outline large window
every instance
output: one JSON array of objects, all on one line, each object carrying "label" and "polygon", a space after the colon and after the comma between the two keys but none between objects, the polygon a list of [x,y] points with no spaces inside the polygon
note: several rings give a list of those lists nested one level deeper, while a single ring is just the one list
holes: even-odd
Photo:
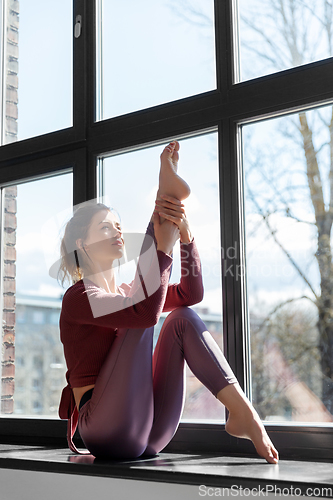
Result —
[{"label": "large window", "polygon": [[251,340],[252,386],[253,401],[263,419],[276,421],[333,422],[332,359],[331,335],[332,273],[332,253],[330,244],[332,195],[331,187],[332,167],[329,126],[333,106],[329,106],[243,126],[244,162],[244,172],[247,242],[246,251]]},{"label": "large window", "polygon": [[320,0],[316,2],[309,0],[255,0],[250,2],[246,0],[238,0],[238,11],[239,21],[241,76],[242,80],[261,76],[281,70],[298,66],[332,56],[332,5],[330,1]]},{"label": "large window", "polygon": [[[56,281],[49,276],[49,268],[56,248],[59,248],[59,238],[61,223],[58,212],[70,212],[72,201],[72,177],[70,173],[57,176],[13,185],[1,189],[1,196],[3,209],[2,240],[3,267],[2,272],[2,314],[3,336],[2,377],[2,390],[1,413],[8,415],[22,414],[27,415],[41,414],[46,415],[56,415],[61,391],[65,382],[65,363],[59,339],[58,325],[53,325],[49,319],[50,315],[60,314],[61,299],[63,291]],[[55,371],[51,363],[55,355],[59,357],[59,365]],[[62,196],[58,194],[61,188]]]},{"label": "large window", "polygon": [[55,2],[44,2],[40,0],[17,0],[5,3],[3,30],[5,37],[3,48],[4,62],[3,70],[4,88],[4,114],[6,118],[4,122],[3,139],[4,143],[23,139],[72,126],[72,0],[62,0]]},{"label": "large window", "polygon": [[163,1],[147,0],[140,2],[133,0],[122,2],[115,0],[98,0],[99,25],[97,31],[97,35],[99,42],[97,84],[99,91],[96,96],[102,99],[97,105],[100,110],[100,119],[117,116],[214,89],[216,89],[214,35],[214,0],[196,0],[190,4],[173,0]]},{"label": "large window", "polygon": [[[222,347],[222,306],[220,236],[219,196],[217,152],[217,133],[209,133],[181,141],[179,172],[188,182],[193,192],[186,204],[188,217],[202,261],[202,269],[205,292],[204,300],[195,307],[211,332],[217,343]],[[116,155],[102,159],[103,195],[108,198],[108,202],[119,214],[125,232],[144,232],[151,215],[158,186],[159,158],[162,145],[146,149],[142,149],[120,155]],[[186,395],[183,418],[187,420],[200,420],[204,419],[223,420],[224,416],[223,406],[212,395],[193,375],[187,368]],[[116,276],[119,281],[129,282],[133,278],[134,268],[128,262],[125,266],[121,266]],[[171,278],[171,283],[180,280],[180,253],[178,244],[174,251],[174,261]],[[164,314],[155,329],[155,344],[165,316]],[[126,185],[126,197],[122,188],[124,178],[131,178],[132,182]],[[207,238],[207,230],[211,236]]]},{"label": "large window", "polygon": [[[35,0],[1,0],[0,94],[1,288],[2,346],[1,385],[1,433],[24,436],[27,431],[35,436],[64,435],[64,428],[56,413],[65,367],[57,331],[62,289],[46,273],[70,207],[102,195],[119,212],[127,231],[144,231],[154,206],[161,148],[172,138],[181,140],[180,172],[193,189],[186,207],[203,263],[205,297],[197,309],[224,352],[240,382],[258,410],[281,455],[305,457],[309,446],[318,458],[331,457],[333,398],[331,333],[332,131],[332,0],[311,1],[176,0],[137,1],[63,0],[49,5]],[[223,431],[224,409],[188,372],[187,399],[180,428],[173,440],[174,449],[196,449],[242,451],[242,442],[230,441]],[[179,276],[178,256],[176,252],[172,280]],[[132,270],[120,270],[119,280],[127,281]],[[28,430],[24,418],[33,415]]]}]

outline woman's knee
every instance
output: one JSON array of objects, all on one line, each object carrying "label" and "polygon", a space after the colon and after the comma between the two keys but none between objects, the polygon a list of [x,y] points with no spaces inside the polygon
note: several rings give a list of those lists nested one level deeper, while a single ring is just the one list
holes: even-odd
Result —
[{"label": "woman's knee", "polygon": [[205,325],[197,313],[188,307],[179,307],[171,312],[167,317],[164,322],[161,332],[161,338],[167,338],[170,336],[176,340],[182,338],[184,334],[188,333],[192,334],[199,333],[207,329]]},{"label": "woman's knee", "polygon": [[192,309],[186,306],[182,307],[179,307],[174,310],[167,316],[166,321],[178,318],[183,319],[197,319],[198,317],[197,313]]}]

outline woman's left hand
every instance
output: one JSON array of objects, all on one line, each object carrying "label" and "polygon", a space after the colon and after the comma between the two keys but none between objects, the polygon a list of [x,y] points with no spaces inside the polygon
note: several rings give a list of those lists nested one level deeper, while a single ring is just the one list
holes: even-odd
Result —
[{"label": "woman's left hand", "polygon": [[166,195],[159,195],[155,202],[155,211],[163,218],[175,223],[178,227],[180,235],[180,241],[187,244],[191,242],[193,239],[185,213],[184,204],[176,198]]}]

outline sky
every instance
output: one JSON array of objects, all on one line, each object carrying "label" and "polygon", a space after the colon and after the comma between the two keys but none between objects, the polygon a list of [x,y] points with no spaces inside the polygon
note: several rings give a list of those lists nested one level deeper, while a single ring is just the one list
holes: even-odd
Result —
[{"label": "sky", "polygon": [[[270,0],[237,0],[239,6],[238,11],[240,50],[240,80],[247,80],[308,63],[332,56],[323,22],[325,15],[323,9],[325,2],[308,0],[274,2]],[[328,17],[330,14],[330,2],[327,2]]]},{"label": "sky", "polygon": [[199,29],[197,25],[183,20],[183,14],[192,17],[189,9],[196,8],[212,21],[214,6],[213,0],[193,0],[187,9],[182,8],[187,2],[168,0],[146,0],[139,2],[135,0],[104,1],[103,6],[104,118],[115,116],[212,90],[216,88],[214,33],[212,23]]},{"label": "sky", "polygon": [[20,0],[19,29],[19,87],[18,96],[19,100],[18,135],[19,140],[72,126],[72,46],[73,42],[72,31],[72,0],[59,0],[55,2],[47,2],[40,0]]}]

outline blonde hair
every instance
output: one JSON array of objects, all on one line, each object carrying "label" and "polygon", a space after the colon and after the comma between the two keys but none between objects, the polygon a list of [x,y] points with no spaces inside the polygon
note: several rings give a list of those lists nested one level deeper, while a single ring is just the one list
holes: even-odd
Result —
[{"label": "blonde hair", "polygon": [[89,203],[82,206],[75,211],[71,219],[67,222],[60,247],[61,259],[58,274],[58,279],[63,287],[66,281],[75,283],[84,277],[83,267],[87,265],[87,260],[88,256],[84,249],[82,250],[78,248],[76,241],[80,239],[84,241],[87,236],[92,219],[94,215],[103,210],[111,211],[111,209],[102,203]]}]

